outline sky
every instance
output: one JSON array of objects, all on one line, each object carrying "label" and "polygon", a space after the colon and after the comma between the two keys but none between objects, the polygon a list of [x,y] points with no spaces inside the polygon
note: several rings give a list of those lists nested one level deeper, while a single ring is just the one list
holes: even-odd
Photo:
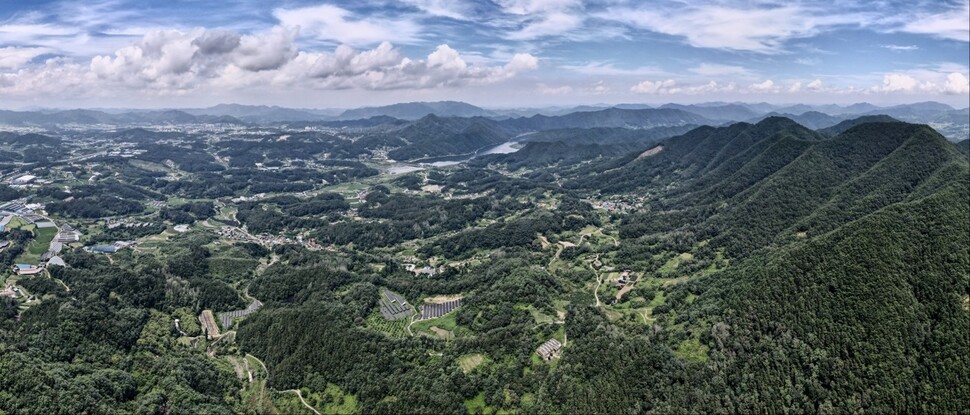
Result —
[{"label": "sky", "polygon": [[413,101],[458,100],[495,108],[631,103],[695,103],[716,101],[824,104],[866,102],[884,105],[934,100],[961,108],[970,106],[970,0],[841,0],[823,1],[653,0],[408,0],[304,1],[112,0],[66,1],[0,1],[0,107],[11,109],[97,107],[120,108],[202,107],[223,103],[261,104],[305,108],[343,108]]}]

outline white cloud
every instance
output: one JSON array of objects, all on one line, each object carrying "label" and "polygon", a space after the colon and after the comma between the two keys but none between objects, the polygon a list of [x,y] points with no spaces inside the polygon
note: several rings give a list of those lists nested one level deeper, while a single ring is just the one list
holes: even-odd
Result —
[{"label": "white cloud", "polygon": [[879,91],[886,92],[910,92],[915,90],[919,86],[919,82],[911,76],[903,74],[888,74],[884,76],[882,86],[877,88]]},{"label": "white cloud", "polygon": [[598,82],[588,89],[588,92],[594,95],[601,95],[609,93],[612,89],[602,81],[598,81]]},{"label": "white cloud", "polygon": [[813,91],[817,91],[821,89],[823,84],[823,82],[819,79],[815,79],[807,84],[806,87],[809,90]]},{"label": "white cloud", "polygon": [[864,19],[859,15],[849,13],[828,15],[796,5],[760,7],[742,6],[735,7],[719,4],[696,6],[686,2],[681,8],[665,9],[652,5],[648,8],[619,8],[596,14],[598,18],[620,22],[651,31],[685,38],[690,45],[703,48],[718,48],[766,53],[776,53],[780,51],[783,43],[789,39],[812,36],[824,28],[842,25],[859,25]]},{"label": "white cloud", "polygon": [[234,63],[244,69],[254,71],[276,69],[288,62],[296,55],[296,47],[293,42],[296,36],[296,30],[275,27],[269,34],[241,36],[238,47],[234,50]]},{"label": "white cloud", "polygon": [[555,87],[547,85],[543,83],[539,83],[536,87],[537,92],[544,95],[564,95],[569,94],[573,92],[573,87],[568,85],[564,85]]},{"label": "white cloud", "polygon": [[751,84],[749,87],[750,90],[756,92],[778,92],[778,87],[776,87],[773,81],[769,79],[764,81],[760,83]]},{"label": "white cloud", "polygon": [[458,20],[471,20],[470,11],[471,7],[461,0],[403,0],[403,2],[419,9],[431,15],[436,16],[446,17]]},{"label": "white cloud", "polygon": [[24,65],[41,55],[52,52],[50,49],[41,47],[2,47],[0,50],[0,69],[16,69]]},{"label": "white cloud", "polygon": [[631,87],[631,92],[642,94],[672,94],[680,92],[680,91],[675,80],[669,79],[668,80],[658,81],[643,81]]},{"label": "white cloud", "polygon": [[576,0],[497,0],[496,3],[502,8],[505,13],[520,15],[540,14],[572,8],[581,6],[580,1]]},{"label": "white cloud", "polygon": [[703,63],[695,67],[689,69],[689,71],[696,74],[710,77],[729,76],[748,76],[752,74],[748,69],[741,66],[718,64]]},{"label": "white cloud", "polygon": [[515,16],[512,23],[518,28],[509,32],[505,37],[512,40],[531,40],[549,36],[567,35],[582,26],[585,20],[585,14],[583,10],[583,4],[577,0],[498,0],[497,3],[504,13]]},{"label": "white cloud", "polygon": [[[459,52],[443,43],[423,59],[409,59],[387,41],[370,50],[358,50],[346,45],[337,46],[332,53],[300,52],[294,43],[295,29],[277,27],[269,31],[250,35],[240,35],[234,32],[199,29],[183,32],[171,30],[151,32],[136,44],[119,49],[114,54],[96,56],[84,65],[70,59],[50,59],[42,65],[32,65],[11,73],[0,75],[0,94],[24,96],[47,93],[89,95],[102,94],[129,94],[133,91],[149,95],[178,95],[192,92],[274,87],[328,90],[355,88],[371,90],[418,89],[464,85],[485,85],[503,81],[538,67],[539,59],[529,54],[514,54],[502,65],[468,63]],[[25,57],[0,60],[19,65]]]},{"label": "white cloud", "polygon": [[964,94],[962,95],[970,94],[970,80],[962,74],[954,72],[949,74],[943,87],[943,92],[957,95]]},{"label": "white cloud", "polygon": [[802,85],[800,81],[795,81],[788,90],[789,93],[796,93],[801,91],[802,89]]},{"label": "white cloud", "polygon": [[940,13],[919,15],[905,23],[899,30],[910,33],[925,34],[931,35],[939,38],[955,40],[965,42],[970,42],[970,21],[967,20],[970,15],[970,0],[964,0],[960,6]]},{"label": "white cloud", "polygon": [[583,18],[577,15],[566,13],[552,13],[540,17],[528,23],[520,30],[511,33],[506,37],[513,40],[530,40],[548,36],[559,35],[576,29],[582,25]]},{"label": "white cloud", "polygon": [[365,19],[357,18],[350,11],[336,6],[324,4],[325,5],[288,9],[280,8],[273,10],[273,16],[285,27],[299,27],[301,35],[311,36],[319,40],[360,46],[375,44],[393,39],[398,42],[407,43],[412,43],[417,40],[420,29],[418,25],[408,18],[393,19],[376,16],[369,16]]},{"label": "white cloud", "polygon": [[613,63],[599,62],[591,62],[584,65],[562,65],[560,68],[586,75],[601,76],[665,76],[670,75],[665,71],[657,67],[647,66],[627,69],[625,68],[617,68]]},{"label": "white cloud", "polygon": [[917,50],[920,48],[916,45],[900,45],[888,44],[886,45],[882,45],[882,47],[894,51],[910,51]]},{"label": "white cloud", "polygon": [[661,81],[643,81],[630,88],[631,92],[642,94],[673,95],[699,95],[715,93],[724,93],[739,92],[736,83],[732,82],[722,84],[715,81],[711,81],[701,84],[685,85],[671,79]]}]

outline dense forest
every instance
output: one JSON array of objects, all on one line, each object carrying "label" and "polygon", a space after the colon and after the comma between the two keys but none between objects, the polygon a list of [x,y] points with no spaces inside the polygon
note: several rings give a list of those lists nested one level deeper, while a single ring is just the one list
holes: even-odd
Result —
[{"label": "dense forest", "polygon": [[[85,235],[59,253],[66,265],[50,265],[36,275],[5,274],[8,282],[30,295],[0,297],[0,413],[526,413],[965,413],[970,406],[970,171],[966,141],[954,146],[928,126],[869,116],[816,131],[782,116],[716,127],[689,127],[702,118],[671,109],[574,115],[554,129],[555,116],[506,119],[424,117],[410,124],[377,119],[373,130],[350,123],[354,139],[303,127],[285,134],[258,130],[219,140],[141,130],[122,130],[113,138],[149,152],[127,156],[99,155],[86,162],[56,166],[64,175],[33,187],[0,186],[0,200],[40,202],[53,221],[75,224]],[[387,164],[356,157],[393,146],[390,158],[417,159],[441,150],[437,141],[459,137],[446,152],[471,152],[505,142],[527,129],[543,130],[523,137],[518,152],[483,156],[457,166],[417,168],[402,174],[387,174]],[[37,226],[18,219],[0,233],[4,269],[22,261],[38,243]],[[133,239],[135,246],[108,255],[89,252],[91,245]],[[536,349],[554,338],[563,347],[547,361]],[[384,313],[390,300],[405,310],[406,318],[393,320]],[[67,139],[39,138],[37,146],[62,147]],[[454,303],[442,316],[422,314],[433,306]],[[680,125],[656,130],[649,126],[664,119]],[[142,226],[109,226],[123,217]],[[218,335],[205,322],[211,312]]]}]

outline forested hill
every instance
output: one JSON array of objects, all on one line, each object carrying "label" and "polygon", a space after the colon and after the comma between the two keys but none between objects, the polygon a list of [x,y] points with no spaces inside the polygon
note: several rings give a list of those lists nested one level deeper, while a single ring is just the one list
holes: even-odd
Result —
[{"label": "forested hill", "polygon": [[389,135],[404,141],[405,145],[390,152],[389,155],[392,159],[403,160],[449,155],[467,154],[508,141],[513,136],[508,130],[494,121],[486,118],[478,117],[473,118],[441,117],[434,115],[428,115]]},{"label": "forested hill", "polygon": [[[781,119],[755,125],[741,124],[723,128],[702,128],[664,142],[662,151],[576,181],[584,187],[620,181],[606,191],[632,190],[665,195],[651,200],[651,211],[626,217],[621,232],[629,265],[648,264],[660,252],[672,250],[731,257],[735,264],[679,287],[667,296],[664,320],[681,328],[657,337],[680,342],[697,341],[709,348],[707,363],[687,370],[691,382],[670,384],[669,392],[655,408],[662,412],[682,411],[717,412],[949,412],[965,410],[970,401],[970,308],[970,165],[954,146],[928,126],[893,122],[863,123],[825,141]],[[658,400],[653,393],[625,387],[615,402],[599,402],[592,387],[577,387],[585,371],[575,368],[557,382],[570,391],[562,406],[596,412],[640,410],[643,400]],[[614,365],[624,384],[668,381],[660,366],[635,375]],[[609,358],[581,357],[574,353],[564,358],[563,367],[591,367]],[[584,348],[583,333],[568,333],[576,348]],[[606,369],[588,385],[611,379]],[[630,340],[629,352],[638,347]]]},{"label": "forested hill", "polygon": [[524,117],[501,121],[508,128],[524,132],[569,128],[607,128],[612,127],[635,128],[651,128],[668,126],[718,124],[702,116],[677,109],[628,109],[611,108],[598,111],[576,112],[565,115],[555,116],[536,115],[532,117]]},{"label": "forested hill", "polygon": [[653,212],[630,220],[636,235],[649,230],[688,227],[694,231],[714,236],[733,252],[742,253],[788,238],[799,232],[822,233],[893,203],[905,200],[912,194],[925,194],[956,178],[960,163],[965,161],[957,149],[929,127],[898,122],[860,124],[831,139],[823,139],[820,135],[784,118],[770,118],[754,125],[741,123],[721,128],[703,127],[659,144],[655,156],[621,159],[625,164],[616,169],[616,162],[606,162],[594,167],[600,172],[584,172],[568,185],[605,193],[637,191],[664,192],[653,204]]}]

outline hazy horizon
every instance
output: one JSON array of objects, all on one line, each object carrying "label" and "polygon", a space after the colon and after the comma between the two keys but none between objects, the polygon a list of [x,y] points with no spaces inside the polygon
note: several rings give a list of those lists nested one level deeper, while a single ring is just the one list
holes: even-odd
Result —
[{"label": "hazy horizon", "polygon": [[36,111],[54,111],[87,110],[113,112],[136,111],[189,110],[201,110],[221,106],[230,106],[237,105],[241,106],[279,108],[296,110],[319,111],[342,111],[367,108],[376,108],[399,104],[408,104],[450,102],[469,104],[483,109],[500,111],[508,110],[570,109],[583,107],[600,108],[608,108],[629,105],[647,105],[653,108],[658,108],[665,105],[688,105],[706,106],[729,105],[748,105],[752,106],[765,105],[781,108],[798,105],[821,106],[833,105],[845,108],[850,106],[867,104],[885,108],[934,102],[949,105],[956,110],[960,110],[970,108],[970,103],[962,106],[931,100],[902,102],[898,103],[878,104],[871,102],[861,101],[848,103],[829,103],[783,102],[707,101],[687,102],[667,101],[655,103],[633,102],[618,102],[614,103],[598,102],[571,104],[525,105],[521,106],[507,105],[479,105],[473,102],[446,99],[435,101],[405,101],[368,105],[340,107],[327,107],[293,106],[271,104],[223,102],[205,106],[112,107],[91,106],[87,107],[61,107],[27,106],[15,108],[0,108],[2,110],[27,112]]}]

